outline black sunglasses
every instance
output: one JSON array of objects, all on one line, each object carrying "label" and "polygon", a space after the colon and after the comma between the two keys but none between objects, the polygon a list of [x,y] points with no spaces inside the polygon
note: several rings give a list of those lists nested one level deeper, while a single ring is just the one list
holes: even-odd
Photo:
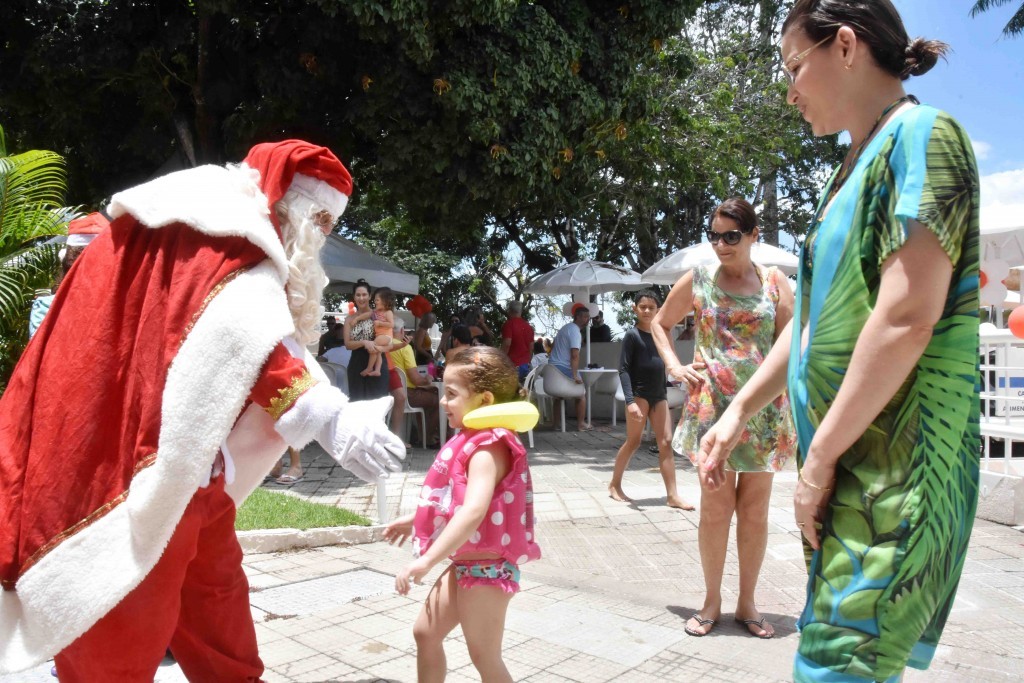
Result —
[{"label": "black sunglasses", "polygon": [[721,238],[728,245],[733,246],[739,243],[745,233],[740,230],[732,230],[720,233],[710,229],[704,231],[711,244],[717,244]]}]

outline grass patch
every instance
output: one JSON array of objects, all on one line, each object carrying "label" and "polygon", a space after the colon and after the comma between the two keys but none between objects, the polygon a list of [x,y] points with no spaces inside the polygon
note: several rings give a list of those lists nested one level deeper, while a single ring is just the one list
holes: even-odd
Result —
[{"label": "grass patch", "polygon": [[235,526],[236,530],[243,531],[261,529],[293,528],[303,530],[313,528],[341,526],[368,526],[372,524],[370,520],[351,511],[305,500],[285,494],[256,488],[237,511]]}]

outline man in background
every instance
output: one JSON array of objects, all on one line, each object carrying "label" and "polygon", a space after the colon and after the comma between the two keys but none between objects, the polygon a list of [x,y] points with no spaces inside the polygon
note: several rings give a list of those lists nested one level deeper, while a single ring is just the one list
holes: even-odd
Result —
[{"label": "man in background", "polygon": [[590,341],[594,343],[603,342],[612,342],[612,336],[610,328],[604,321],[603,311],[598,310],[592,320],[590,334]]},{"label": "man in background", "polygon": [[518,369],[520,382],[524,379],[529,372],[534,335],[534,328],[522,318],[523,303],[516,301],[511,301],[507,308],[508,318],[501,329],[502,349]]}]

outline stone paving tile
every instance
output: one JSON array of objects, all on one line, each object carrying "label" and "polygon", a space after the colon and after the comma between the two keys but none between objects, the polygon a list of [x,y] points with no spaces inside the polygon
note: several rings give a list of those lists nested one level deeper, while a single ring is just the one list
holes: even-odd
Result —
[{"label": "stone paving tile", "polygon": [[[538,536],[545,557],[525,567],[521,593],[511,601],[504,644],[505,659],[514,680],[535,682],[770,681],[788,681],[798,640],[794,624],[805,598],[806,575],[800,539],[792,520],[791,496],[797,479],[792,466],[776,475],[769,512],[769,541],[758,590],[759,607],[776,628],[777,638],[761,642],[732,621],[738,580],[733,527],[723,585],[724,615],[710,636],[695,639],[682,633],[685,619],[702,605],[704,592],[697,540],[698,511],[685,513],[666,508],[656,457],[643,447],[636,453],[624,478],[625,489],[637,500],[630,506],[607,497],[612,460],[624,434],[619,430],[580,434],[538,430],[531,455],[539,522]],[[253,612],[268,683],[416,681],[414,625],[429,587],[445,567],[439,567],[407,597],[393,593],[393,574],[412,559],[409,549],[377,543],[247,555],[244,566],[252,591]],[[957,600],[930,672],[907,671],[909,683],[1022,680],[1024,649],[1019,645],[1024,619],[1024,531],[977,520]],[[314,444],[303,452],[307,479],[284,493],[339,505],[376,519],[375,487],[364,485],[335,464]],[[257,609],[268,591],[316,586],[316,580],[359,570],[381,576],[377,594],[339,605],[324,591],[311,591],[324,599],[308,615],[277,619],[273,610]],[[387,482],[388,516],[411,510],[434,453],[414,448],[403,470]],[[445,640],[450,682],[478,681],[459,627]],[[696,504],[700,497],[691,465],[676,458],[680,493]],[[47,666],[12,676],[0,676],[0,683],[52,680]],[[170,667],[156,681],[184,680],[177,667]]]}]

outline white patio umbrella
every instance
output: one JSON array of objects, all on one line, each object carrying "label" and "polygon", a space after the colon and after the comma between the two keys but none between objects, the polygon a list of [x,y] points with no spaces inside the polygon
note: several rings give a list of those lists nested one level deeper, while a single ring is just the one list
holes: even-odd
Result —
[{"label": "white patio umbrella", "polygon": [[[701,242],[675,252],[655,263],[641,275],[643,282],[651,284],[672,285],[686,272],[698,265],[704,265],[716,263],[718,259],[710,242]],[[797,256],[777,247],[757,241],[751,249],[751,259],[756,263],[766,266],[776,266],[787,275],[796,275],[800,261]]]},{"label": "white patio umbrella", "polygon": [[[537,278],[525,287],[527,293],[552,295],[567,294],[589,302],[589,295],[615,291],[630,291],[644,288],[644,282],[639,274],[629,269],[604,262],[587,260],[561,266]],[[590,364],[590,325],[586,327],[587,343],[587,364]]]}]

